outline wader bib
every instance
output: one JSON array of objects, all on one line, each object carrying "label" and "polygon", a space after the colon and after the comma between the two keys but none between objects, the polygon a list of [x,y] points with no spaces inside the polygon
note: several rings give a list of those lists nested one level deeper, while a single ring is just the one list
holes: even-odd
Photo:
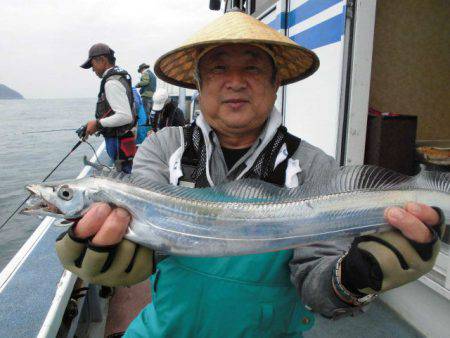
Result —
[{"label": "wader bib", "polygon": [[[171,256],[158,263],[156,271],[151,277],[152,301],[130,325],[124,337],[163,337],[186,338],[190,337],[201,338],[268,337],[302,337],[302,332],[312,328],[314,321],[313,314],[303,307],[295,288],[290,281],[289,261],[292,259],[293,249],[278,252],[231,257],[207,258]],[[280,129],[281,137],[289,137],[284,128]],[[193,130],[188,130],[185,136],[196,134],[195,125]],[[201,165],[201,161],[195,160],[189,162]],[[267,160],[267,151],[261,153]],[[204,158],[198,153],[192,157]],[[283,142],[276,142],[280,148]],[[269,149],[272,154],[276,155],[273,149]],[[188,143],[186,149],[192,149]],[[289,146],[289,138],[285,143]],[[294,150],[298,147],[298,140]],[[274,146],[269,144],[269,148]]]},{"label": "wader bib", "polygon": [[195,258],[171,256],[159,263],[156,272],[151,276],[152,290],[152,301],[131,324],[124,337],[175,337],[179,338],[198,337],[212,338],[253,337],[302,337],[302,332],[312,327],[314,320],[313,315],[304,308],[295,289],[290,281],[288,263],[292,255],[292,250],[280,252],[245,256],[216,258]]}]

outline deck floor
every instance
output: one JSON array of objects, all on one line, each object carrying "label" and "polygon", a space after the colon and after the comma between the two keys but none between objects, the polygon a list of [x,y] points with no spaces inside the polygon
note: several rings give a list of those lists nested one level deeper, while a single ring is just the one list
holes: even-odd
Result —
[{"label": "deck floor", "polygon": [[395,312],[380,300],[376,300],[370,306],[367,312],[355,317],[348,317],[333,321],[324,318],[320,316],[316,316],[316,324],[311,330],[304,334],[305,338],[341,337],[350,338],[359,338],[363,337],[368,338],[421,338],[426,336],[417,331]]},{"label": "deck floor", "polygon": [[120,287],[115,289],[115,292],[109,303],[109,310],[106,323],[105,332],[105,336],[115,333],[125,331],[130,323],[151,300],[150,287],[150,282],[147,280],[136,285],[129,287]]}]

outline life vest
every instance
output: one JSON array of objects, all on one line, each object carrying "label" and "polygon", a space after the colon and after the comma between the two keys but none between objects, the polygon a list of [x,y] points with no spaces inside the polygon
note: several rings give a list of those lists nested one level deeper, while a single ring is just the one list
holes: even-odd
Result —
[{"label": "life vest", "polygon": [[136,122],[136,113],[133,94],[132,91],[131,77],[125,70],[117,66],[115,66],[107,72],[107,73],[102,79],[99,92],[95,115],[96,119],[100,119],[114,115],[115,113],[112,109],[106,97],[105,88],[106,82],[111,79],[116,79],[125,87],[127,96],[132,114],[133,121],[129,124],[117,127],[110,128],[108,127],[102,127],[99,131],[104,137],[113,137],[122,136],[133,128]]}]

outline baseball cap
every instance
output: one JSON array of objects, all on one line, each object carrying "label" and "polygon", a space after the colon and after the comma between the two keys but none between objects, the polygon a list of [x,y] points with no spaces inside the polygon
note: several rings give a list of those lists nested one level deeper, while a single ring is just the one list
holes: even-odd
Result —
[{"label": "baseball cap", "polygon": [[157,111],[158,111],[162,110],[169,99],[168,91],[164,88],[158,88],[153,95],[153,103],[152,110]]},{"label": "baseball cap", "polygon": [[95,44],[89,49],[88,58],[80,67],[86,69],[88,69],[92,67],[92,66],[91,62],[94,57],[102,55],[114,55],[114,51],[107,45],[103,43],[99,43]]}]

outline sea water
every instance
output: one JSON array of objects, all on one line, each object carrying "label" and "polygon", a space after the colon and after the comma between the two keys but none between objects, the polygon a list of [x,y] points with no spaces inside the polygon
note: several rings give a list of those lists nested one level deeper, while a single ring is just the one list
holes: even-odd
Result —
[{"label": "sea water", "polygon": [[[89,120],[94,118],[95,104],[95,97],[84,99],[38,99],[16,100],[0,100],[0,226],[29,194],[24,188],[27,184],[42,181],[47,175],[69,152],[79,139],[74,130],[52,131],[59,129],[76,129]],[[0,272],[38,226],[41,221],[37,218],[16,214],[0,231]],[[47,181],[63,179],[76,177],[83,167],[82,159],[85,154],[89,159],[93,156],[93,152],[87,144],[81,144],[50,177]],[[88,140],[96,150],[103,137],[92,137]]]}]

